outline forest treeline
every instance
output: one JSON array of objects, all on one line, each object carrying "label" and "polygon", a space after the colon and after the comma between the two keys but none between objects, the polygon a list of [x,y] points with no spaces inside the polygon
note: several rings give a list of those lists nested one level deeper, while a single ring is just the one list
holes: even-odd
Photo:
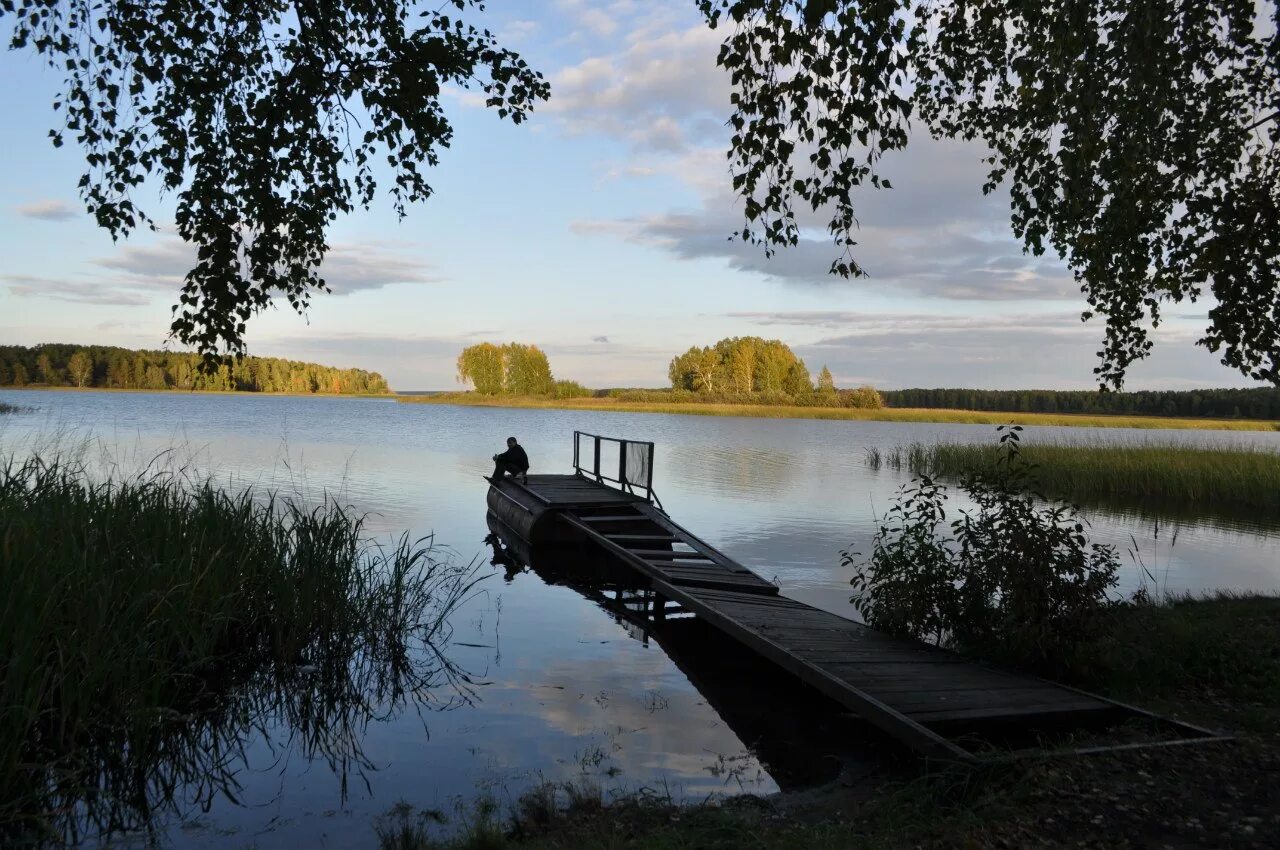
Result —
[{"label": "forest treeline", "polygon": [[1005,412],[1149,415],[1188,417],[1263,419],[1280,420],[1280,388],[1214,389],[1118,392],[1033,390],[983,390],[954,388],[882,390],[886,405],[898,408],[938,408]]},{"label": "forest treeline", "polygon": [[64,344],[46,344],[37,346],[0,346],[0,386],[38,385],[125,389],[266,392],[313,394],[390,394],[390,389],[381,374],[358,369],[343,369],[276,358],[248,357],[220,365],[213,374],[200,372],[201,355],[193,353]]}]

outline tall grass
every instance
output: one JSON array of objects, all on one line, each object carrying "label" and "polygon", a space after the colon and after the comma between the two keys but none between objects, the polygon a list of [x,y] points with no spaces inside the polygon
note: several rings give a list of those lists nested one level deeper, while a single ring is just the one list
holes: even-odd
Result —
[{"label": "tall grass", "polygon": [[625,401],[610,397],[550,399],[540,397],[484,396],[477,393],[452,392],[428,395],[398,396],[398,402],[416,404],[447,404],[488,407],[583,410],[625,413],[662,413],[667,414],[772,418],[970,424],[1007,424],[1154,429],[1256,431],[1280,430],[1280,423],[1256,420],[1222,420],[1149,416],[1015,413],[938,409],[886,408],[879,409],[696,402]]},{"label": "tall grass", "polygon": [[399,539],[382,548],[366,540],[359,519],[332,501],[311,510],[269,494],[229,493],[177,473],[147,473],[122,481],[93,482],[77,466],[33,459],[0,467],[0,757],[0,844],[73,841],[86,835],[145,826],[155,811],[236,793],[235,771],[248,736],[272,728],[286,728],[303,750],[342,770],[362,768],[358,732],[379,712],[397,711],[407,698],[427,701],[442,683],[466,690],[467,678],[441,652],[449,640],[448,617],[476,583],[472,571],[432,557],[430,540]]},{"label": "tall grass", "polygon": [[[1057,444],[1032,444],[1021,447],[1024,459],[1035,466],[1033,474],[1041,490],[1048,495],[1083,501],[1131,501],[1235,508],[1280,514],[1280,453],[1250,448],[1217,449],[1169,445],[1100,446]],[[998,455],[989,444],[929,444],[915,443],[884,451],[870,450],[866,456],[869,465],[953,478],[989,471]]]}]

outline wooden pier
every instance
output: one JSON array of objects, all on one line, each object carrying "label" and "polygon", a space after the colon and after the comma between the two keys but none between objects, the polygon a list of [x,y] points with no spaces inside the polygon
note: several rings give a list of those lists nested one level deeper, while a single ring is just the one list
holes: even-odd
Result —
[{"label": "wooden pier", "polygon": [[987,667],[927,644],[883,634],[862,624],[781,596],[778,588],[675,523],[653,500],[650,462],[641,465],[646,475],[638,484],[626,472],[627,446],[621,447],[617,479],[600,473],[600,437],[579,434],[595,440],[594,466],[583,466],[576,450],[574,474],[528,476],[527,483],[508,479],[491,481],[490,507],[503,512],[506,524],[529,537],[569,536],[592,542],[635,572],[656,594],[651,616],[658,620],[676,611],[692,613],[843,705],[862,718],[927,756],[970,762],[977,756],[959,742],[965,732],[979,726],[1033,724],[1038,727],[1083,728],[1143,717],[1163,728],[1162,744],[1219,739],[1214,733],[1052,682]]}]

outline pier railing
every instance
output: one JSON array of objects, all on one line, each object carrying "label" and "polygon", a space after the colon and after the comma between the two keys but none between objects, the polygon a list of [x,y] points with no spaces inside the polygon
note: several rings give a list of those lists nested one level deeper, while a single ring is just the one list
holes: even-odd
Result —
[{"label": "pier railing", "polygon": [[653,467],[654,443],[609,437],[578,431],[574,431],[574,468],[576,473],[594,480],[643,497],[651,503],[661,506],[653,487]]}]

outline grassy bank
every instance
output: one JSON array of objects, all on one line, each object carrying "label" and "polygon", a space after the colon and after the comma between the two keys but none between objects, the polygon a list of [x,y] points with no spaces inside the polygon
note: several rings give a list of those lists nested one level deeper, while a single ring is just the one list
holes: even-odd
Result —
[{"label": "grassy bank", "polygon": [[[1030,444],[1022,446],[1022,457],[1036,466],[1034,473],[1044,494],[1080,501],[1150,502],[1170,505],[1227,507],[1280,514],[1280,453],[1242,448],[1218,449],[1161,445],[1105,446],[1049,444]],[[990,444],[914,444],[882,452],[870,450],[867,460],[874,469],[881,466],[952,478],[989,471],[999,454]]]},{"label": "grassy bank", "polygon": [[360,521],[333,502],[311,510],[250,490],[233,495],[176,473],[153,473],[125,481],[96,484],[75,468],[34,460],[0,465],[0,707],[0,844],[57,843],[100,832],[143,826],[173,803],[173,795],[234,796],[244,739],[270,727],[297,730],[296,746],[340,763],[360,764],[357,730],[379,704],[454,675],[447,667],[424,668],[416,658],[442,658],[424,650],[445,638],[445,617],[469,587],[465,572],[433,559],[428,544],[403,538],[384,549],[365,540]]},{"label": "grassy bank", "polygon": [[[1266,847],[1280,844],[1280,798],[1275,781],[1280,772],[1280,598],[1222,596],[1160,605],[1128,605],[1116,608],[1100,644],[1099,662],[1083,685],[1234,733],[1238,739],[1231,743],[1136,750],[971,769],[883,768],[867,780],[767,798],[741,798],[720,804],[680,806],[658,793],[637,793],[611,801],[596,787],[545,785],[508,807],[483,802],[448,824],[461,834],[449,840],[432,840],[438,818],[401,806],[382,820],[369,844],[387,850],[526,848],[530,850],[653,848],[727,848],[1112,847]],[[1102,737],[1077,739],[1081,745],[1105,741]]]},{"label": "grassy bank", "polygon": [[398,396],[398,402],[415,404],[448,404],[489,407],[582,410],[625,413],[662,413],[669,414],[771,418],[972,424],[1008,424],[1156,429],[1262,431],[1280,430],[1280,422],[1249,420],[1221,420],[1140,416],[1008,413],[937,409],[887,408],[873,409],[697,403],[663,403],[631,402],[610,398],[547,399],[538,397],[484,396],[473,393],[441,393],[421,396]]}]

